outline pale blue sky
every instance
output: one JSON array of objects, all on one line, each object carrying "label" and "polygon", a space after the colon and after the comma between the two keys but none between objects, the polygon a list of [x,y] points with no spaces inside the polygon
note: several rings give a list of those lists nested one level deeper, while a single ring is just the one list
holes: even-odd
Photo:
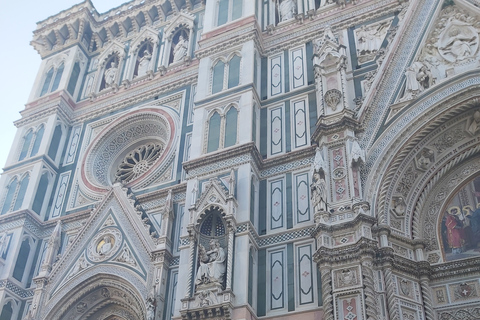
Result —
[{"label": "pale blue sky", "polygon": [[[32,33],[36,27],[35,23],[83,1],[79,0],[49,0],[45,1],[31,0],[0,0],[1,7],[0,14],[0,68],[0,168],[4,168],[9,151],[13,141],[16,130],[13,121],[20,119],[20,113],[26,103],[41,61],[40,56],[29,44],[32,38]],[[92,0],[94,5],[98,12],[102,13],[129,1],[121,0]]]}]

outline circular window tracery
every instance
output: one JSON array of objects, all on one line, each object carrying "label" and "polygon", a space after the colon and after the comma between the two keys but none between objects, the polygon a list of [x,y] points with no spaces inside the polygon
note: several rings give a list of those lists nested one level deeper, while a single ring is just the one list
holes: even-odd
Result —
[{"label": "circular window tracery", "polygon": [[148,171],[156,162],[162,153],[163,147],[159,144],[147,144],[139,147],[133,150],[133,151],[126,155],[122,162],[119,165],[115,177],[117,181],[129,182],[140,176]]},{"label": "circular window tracery", "polygon": [[81,177],[82,185],[89,190],[97,192],[105,191],[116,182],[122,181],[132,187],[142,188],[148,185],[163,175],[171,167],[175,157],[175,146],[178,138],[176,128],[178,121],[176,115],[162,108],[147,107],[133,111],[113,121],[96,136],[86,151],[82,162]]}]

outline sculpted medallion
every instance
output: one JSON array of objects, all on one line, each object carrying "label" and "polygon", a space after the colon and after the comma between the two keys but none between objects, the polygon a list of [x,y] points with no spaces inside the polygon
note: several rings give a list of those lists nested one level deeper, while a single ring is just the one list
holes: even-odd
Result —
[{"label": "sculpted medallion", "polygon": [[87,251],[87,258],[93,262],[98,262],[106,260],[112,257],[119,249],[122,242],[122,235],[119,229],[115,228],[107,228],[100,231],[95,235],[91,241]]}]

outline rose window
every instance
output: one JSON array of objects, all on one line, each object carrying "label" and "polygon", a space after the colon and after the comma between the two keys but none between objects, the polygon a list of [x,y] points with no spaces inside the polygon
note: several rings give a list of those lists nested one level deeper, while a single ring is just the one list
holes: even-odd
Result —
[{"label": "rose window", "polygon": [[163,149],[161,145],[157,144],[147,144],[137,148],[125,156],[124,160],[119,164],[118,169],[115,175],[117,181],[129,182],[140,176],[149,170],[155,163],[158,159],[162,153]]}]

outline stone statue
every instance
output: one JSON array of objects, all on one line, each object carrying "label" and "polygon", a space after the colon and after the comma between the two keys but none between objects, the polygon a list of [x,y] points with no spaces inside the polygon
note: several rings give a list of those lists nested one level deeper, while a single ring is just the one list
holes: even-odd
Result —
[{"label": "stone statue", "polygon": [[313,180],[311,186],[311,196],[315,212],[327,211],[327,201],[326,203],[327,196],[326,183],[325,179],[321,176],[319,172],[315,170],[313,174]]},{"label": "stone statue", "polygon": [[194,183],[194,185],[191,192],[191,203],[192,207],[194,204],[195,206],[196,200],[198,189],[198,180],[199,179],[195,178]]},{"label": "stone statue", "polygon": [[406,205],[404,201],[403,197],[397,197],[399,198],[394,198],[392,202],[393,207],[392,209],[398,216],[402,216],[405,215],[406,209]]},{"label": "stone statue", "polygon": [[140,58],[139,59],[138,69],[137,74],[138,77],[145,75],[149,70],[150,63],[152,56],[148,50],[145,50],[142,57]]},{"label": "stone statue", "polygon": [[365,161],[365,153],[361,148],[356,138],[352,143],[350,154],[350,156],[353,162],[359,162],[361,159],[364,163]]},{"label": "stone statue", "polygon": [[230,173],[229,180],[228,178],[229,188],[229,195],[234,195],[235,191],[236,180],[235,179],[235,173],[233,169],[232,169]]},{"label": "stone statue", "polygon": [[415,98],[418,94],[422,92],[433,84],[433,77],[429,69],[421,62],[414,62],[411,66],[407,68],[405,73],[406,79],[405,91],[404,95],[401,100],[402,101],[409,100]]},{"label": "stone statue", "polygon": [[173,50],[173,62],[177,62],[182,60],[187,54],[188,47],[188,43],[181,33],[175,46]]},{"label": "stone statue", "polygon": [[146,319],[149,320],[154,320],[155,318],[155,299],[151,297],[148,297],[146,301],[146,306],[147,312]]},{"label": "stone statue", "polygon": [[225,258],[226,258],[224,249],[219,244],[218,240],[212,239],[210,242],[210,250],[208,251],[201,245],[199,245],[199,256],[200,264],[197,273],[195,283],[198,285],[211,283],[215,283],[222,284],[225,272]]},{"label": "stone statue", "polygon": [[478,34],[470,24],[458,20],[453,17],[450,17],[446,25],[445,29],[440,36],[438,42],[438,48],[441,55],[447,60],[451,62],[460,61],[472,56],[477,52],[479,39]]},{"label": "stone statue", "polygon": [[356,31],[357,45],[357,51],[359,55],[369,55],[375,53],[379,50],[387,32],[390,25],[390,21],[381,23],[367,26],[363,25]]},{"label": "stone statue", "polygon": [[294,14],[296,14],[296,4],[294,0],[282,0],[279,5],[280,21],[286,21],[294,18]]},{"label": "stone statue", "polygon": [[106,69],[104,74],[104,78],[106,87],[109,87],[114,85],[115,83],[116,76],[118,69],[116,64],[115,61],[112,61],[110,67],[111,68]]},{"label": "stone statue", "polygon": [[77,262],[74,267],[70,276],[71,277],[75,275],[81,271],[87,268],[88,266],[87,260],[86,262],[84,255],[80,256]]},{"label": "stone statue", "polygon": [[132,255],[129,249],[125,246],[122,251],[121,255],[117,258],[117,261],[124,262],[131,265],[136,266],[136,263],[135,259],[133,259]]},{"label": "stone statue", "polygon": [[[472,119],[470,119],[468,123],[467,130],[471,135],[475,135],[479,130],[480,128],[480,111],[478,110],[477,109],[473,115]],[[0,249],[0,253],[2,252]]]},{"label": "stone statue", "polygon": [[48,241],[45,255],[39,275],[44,276],[48,275],[51,268],[55,262],[60,245],[61,241],[61,235],[62,225],[61,220],[59,220]]}]

